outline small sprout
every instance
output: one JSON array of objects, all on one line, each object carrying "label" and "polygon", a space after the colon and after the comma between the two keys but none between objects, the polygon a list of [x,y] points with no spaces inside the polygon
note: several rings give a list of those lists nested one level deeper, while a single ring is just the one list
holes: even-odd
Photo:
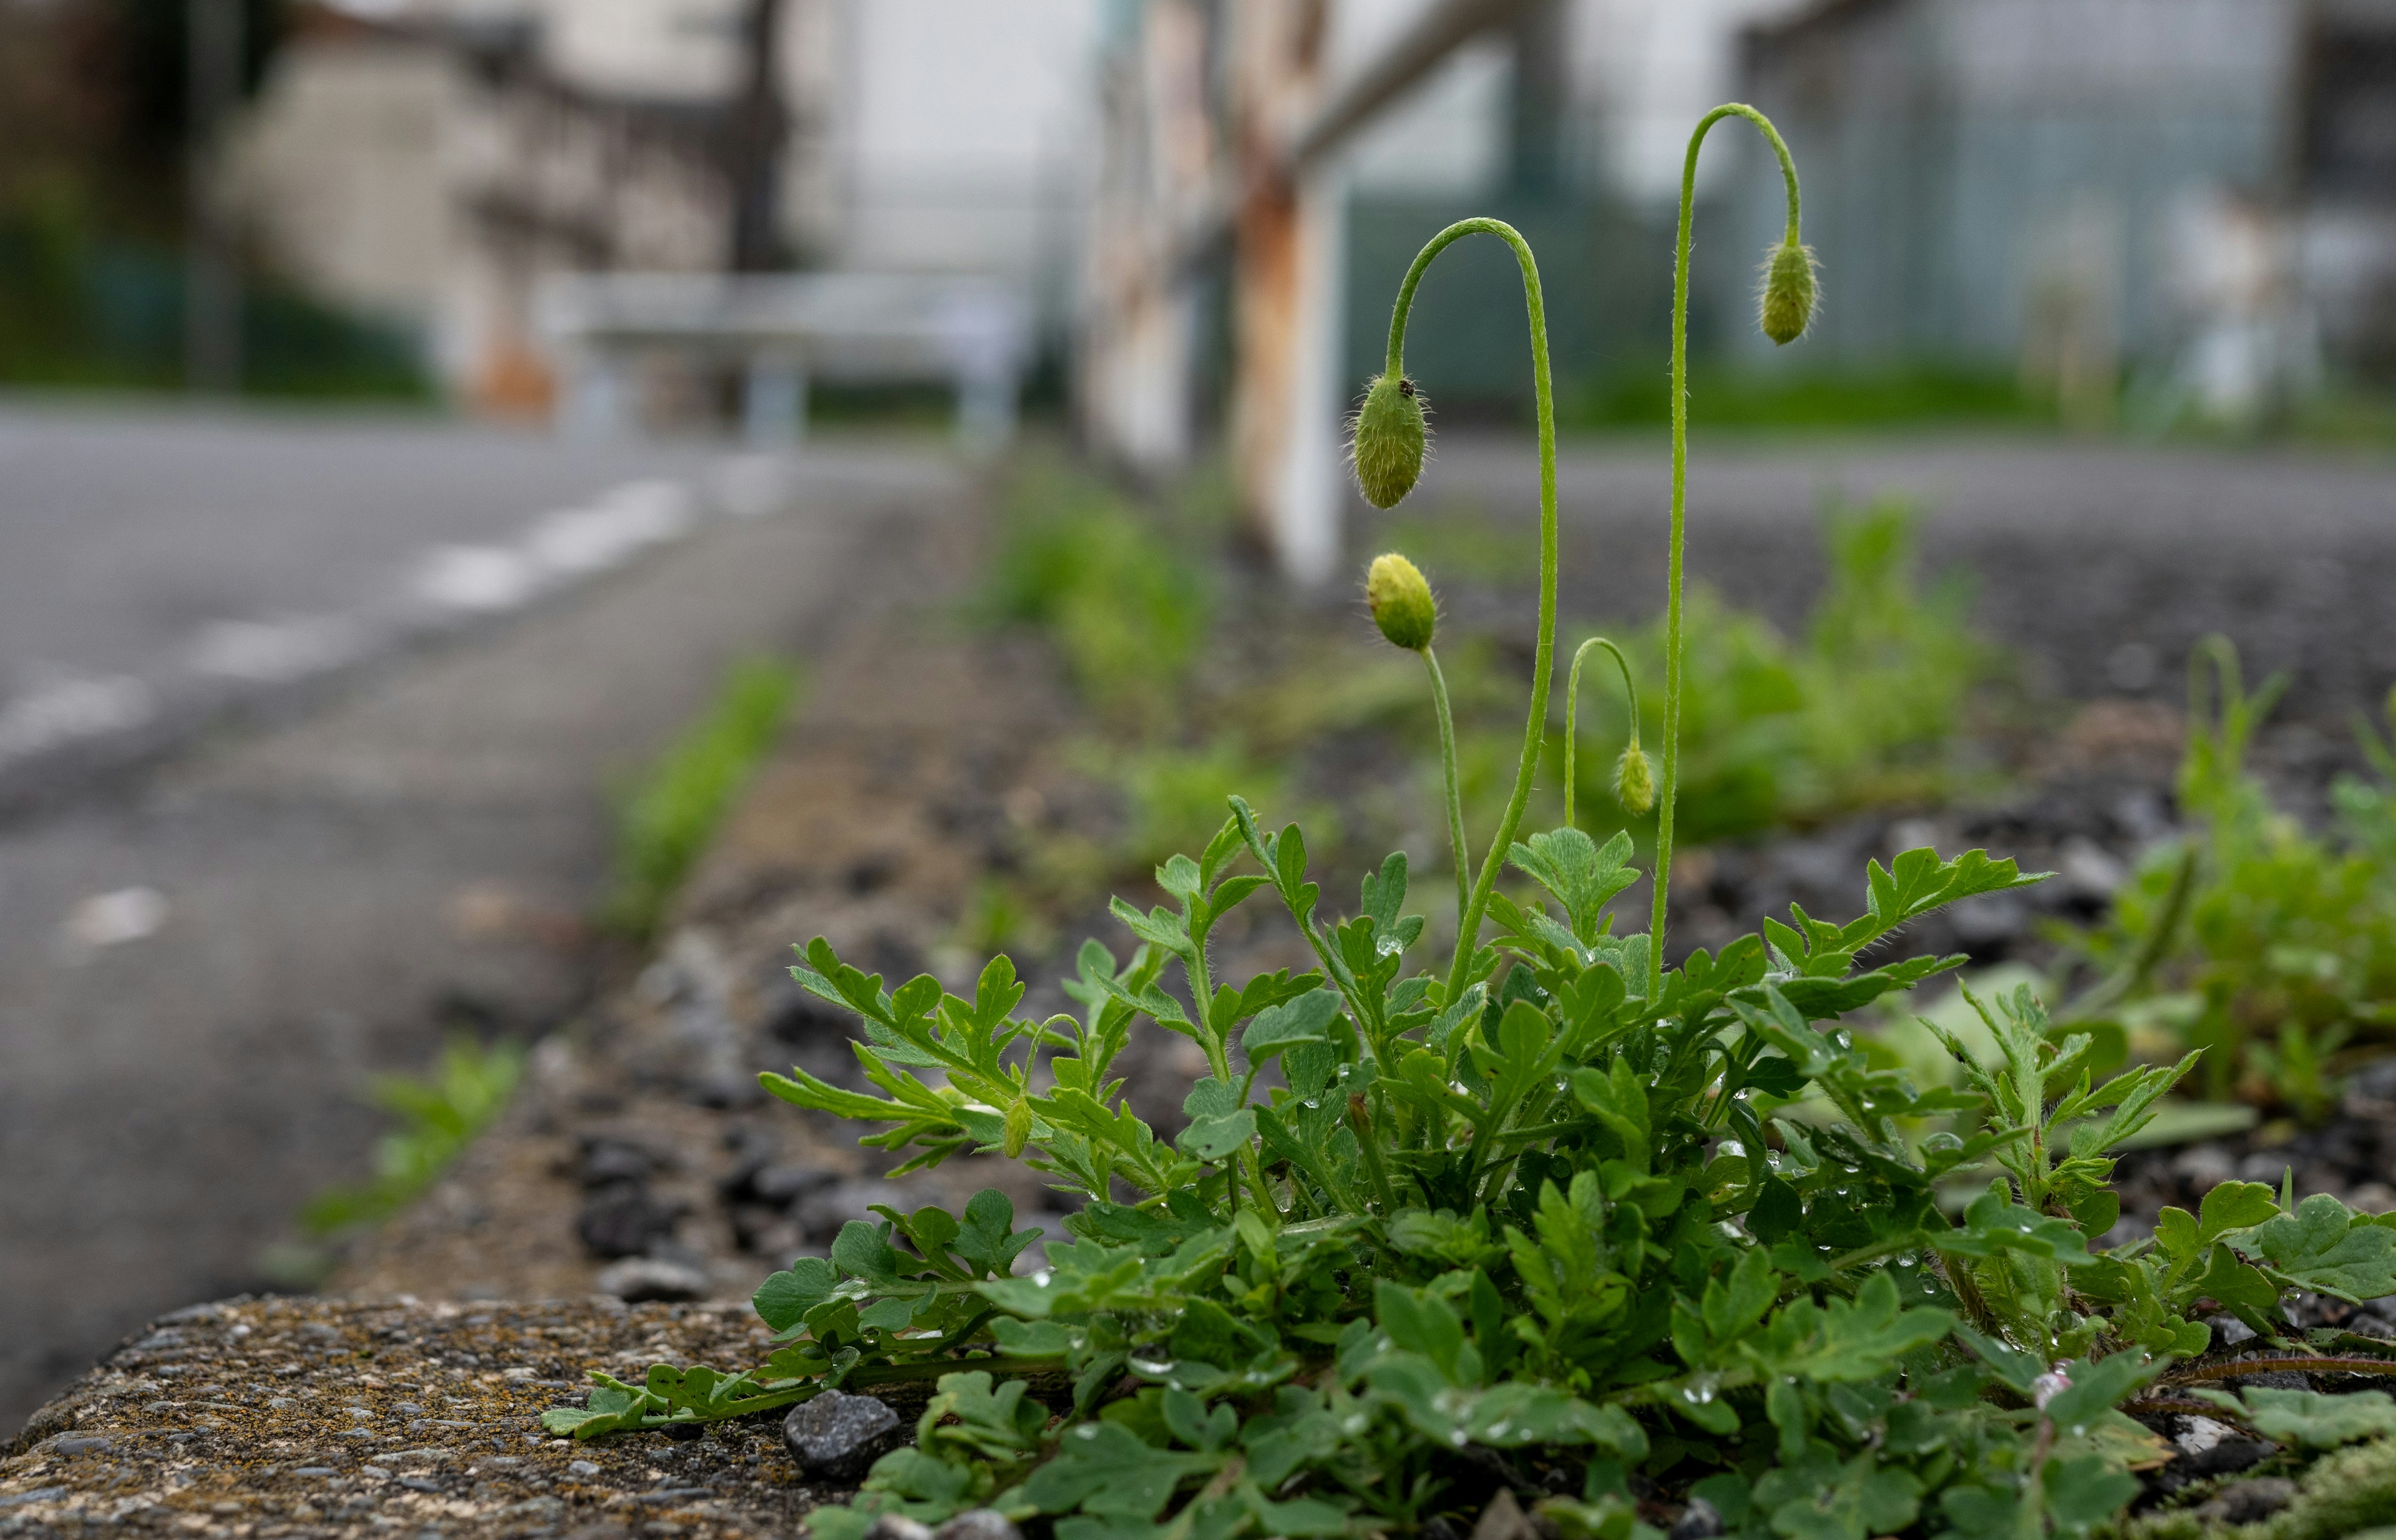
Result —
[{"label": "small sprout", "polygon": [[1367,571],[1366,598],[1374,621],[1385,638],[1395,646],[1418,653],[1431,644],[1436,624],[1436,606],[1430,586],[1419,569],[1405,556],[1391,551],[1375,558]]},{"label": "small sprout", "polygon": [[1375,507],[1386,510],[1398,504],[1416,485],[1424,462],[1428,434],[1423,398],[1411,379],[1385,372],[1372,381],[1352,423],[1351,456],[1361,491]]},{"label": "small sprout", "polygon": [[1777,345],[1785,345],[1802,337],[1811,325],[1816,310],[1816,260],[1811,248],[1786,238],[1768,256],[1761,305],[1760,328]]},{"label": "small sprout", "polygon": [[1655,787],[1651,762],[1635,737],[1625,749],[1617,762],[1615,774],[1615,789],[1621,805],[1634,816],[1643,816],[1651,811],[1655,802]]}]

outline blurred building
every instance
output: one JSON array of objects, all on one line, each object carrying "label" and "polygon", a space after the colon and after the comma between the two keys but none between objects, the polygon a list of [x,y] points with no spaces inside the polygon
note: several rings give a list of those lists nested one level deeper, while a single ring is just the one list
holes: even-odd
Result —
[{"label": "blurred building", "polygon": [[[1856,365],[1938,357],[2015,366],[2079,418],[2101,421],[2126,370],[2162,403],[2244,418],[2312,384],[2323,369],[2383,380],[2396,370],[2396,5],[2387,0],[1818,0],[1795,15],[1750,30],[1740,46],[1740,89],[1779,124],[1805,174],[1806,235],[1824,256],[1824,310],[1807,352]],[[1736,254],[1760,250],[1777,230],[1777,175],[1768,156],[1748,153]]]},{"label": "blurred building", "polygon": [[[461,398],[503,409],[541,409],[554,390],[534,325],[535,297],[547,275],[599,272],[700,272],[735,265],[985,275],[1013,283],[1039,303],[1052,337],[1063,330],[1086,136],[1087,73],[1096,7],[1079,0],[351,0],[305,6],[260,94],[228,176],[230,193],[270,258],[330,299],[414,325],[442,377]],[[744,196],[768,211],[763,250],[736,251]],[[761,200],[744,179],[761,164],[772,181]],[[753,70],[760,36],[770,57],[762,86]]]}]

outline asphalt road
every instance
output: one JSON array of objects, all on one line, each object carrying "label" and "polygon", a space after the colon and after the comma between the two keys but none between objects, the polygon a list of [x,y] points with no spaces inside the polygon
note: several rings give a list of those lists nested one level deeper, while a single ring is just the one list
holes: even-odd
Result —
[{"label": "asphalt road", "polygon": [[[761,650],[805,657],[875,600],[931,510],[953,501],[962,480],[938,456],[817,450],[778,470],[698,447],[594,449],[461,430],[11,412],[0,419],[0,657],[17,682],[0,718],[60,678],[140,680],[154,707],[143,760],[95,788],[54,785],[0,823],[0,1426],[10,1427],[133,1325],[164,1309],[259,1282],[259,1255],[322,1186],[363,1175],[377,1121],[355,1098],[370,1072],[425,1066],[447,1026],[470,1020],[535,1030],[573,1010],[592,976],[577,927],[606,881],[609,786],[672,737],[734,657]],[[298,706],[245,725],[197,715],[191,681],[228,621],[272,628],[289,616],[340,622],[347,653],[217,676],[218,691],[305,688]],[[561,561],[554,513],[629,506],[639,517],[585,519]],[[81,748],[143,737],[142,725],[85,717]]]},{"label": "asphalt road", "polygon": [[[2396,461],[2386,455],[2019,439],[1772,440],[1700,432],[1692,439],[1687,531],[1689,574],[1791,630],[1801,625],[1823,578],[1822,511],[1883,497],[1900,498],[1920,511],[1923,565],[1969,582],[1977,623],[2027,658],[2036,688],[2070,698],[2118,694],[2180,701],[2188,651],[2205,633],[2224,631],[2241,647],[2251,680],[2284,669],[2294,680],[2283,714],[2313,719],[2344,738],[2348,715],[2381,703],[2396,676]],[[1665,440],[1568,441],[1558,468],[1563,610],[1569,619],[1644,619],[1661,606],[1671,480]],[[1440,509],[1462,505],[1527,524],[1537,510],[1537,457],[1527,441],[1462,432],[1444,435],[1404,518],[1436,524]],[[1350,546],[1367,554],[1383,524],[1357,503]],[[1528,625],[1519,604],[1496,614],[1458,616],[1469,624]]]}]

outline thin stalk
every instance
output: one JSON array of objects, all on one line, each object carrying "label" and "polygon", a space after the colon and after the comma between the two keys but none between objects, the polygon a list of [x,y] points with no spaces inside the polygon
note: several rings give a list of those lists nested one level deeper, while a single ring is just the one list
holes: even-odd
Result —
[{"label": "thin stalk", "polygon": [[1564,819],[1565,827],[1573,827],[1576,792],[1577,710],[1580,673],[1586,657],[1592,648],[1603,648],[1614,657],[1623,676],[1630,715],[1629,748],[1639,747],[1640,719],[1635,684],[1630,667],[1619,648],[1606,637],[1589,638],[1577,648],[1568,674],[1565,711],[1564,789]]},{"label": "thin stalk", "polygon": [[1535,258],[1526,241],[1509,224],[1493,219],[1478,218],[1458,221],[1435,235],[1418,254],[1402,283],[1392,312],[1387,357],[1387,371],[1402,377],[1404,330],[1417,285],[1431,260],[1448,246],[1469,234],[1488,233],[1505,241],[1515,255],[1522,274],[1533,361],[1540,471],[1540,578],[1537,631],[1530,709],[1513,790],[1495,839],[1487,850],[1459,917],[1457,942],[1444,998],[1455,1001],[1466,986],[1481,920],[1527,806],[1548,715],[1551,689],[1557,585],[1557,518],[1553,405],[1543,293]]},{"label": "thin stalk", "polygon": [[1443,763],[1444,796],[1457,891],[1457,912],[1460,927],[1469,902],[1470,861],[1461,804],[1458,761],[1449,693],[1433,649],[1427,645],[1420,650],[1433,694]]},{"label": "thin stalk", "polygon": [[1684,161],[1676,242],[1671,386],[1672,411],[1671,533],[1668,581],[1666,697],[1662,772],[1651,921],[1649,989],[1660,992],[1674,827],[1683,685],[1683,605],[1687,442],[1687,312],[1696,170],[1701,145],[1712,126],[1729,115],[1750,120],[1766,138],[1777,155],[1786,184],[1788,206],[1786,240],[1794,245],[1800,236],[1800,195],[1796,169],[1784,141],[1765,116],[1749,105],[1734,103],[1717,107],[1700,119],[1690,139]]}]

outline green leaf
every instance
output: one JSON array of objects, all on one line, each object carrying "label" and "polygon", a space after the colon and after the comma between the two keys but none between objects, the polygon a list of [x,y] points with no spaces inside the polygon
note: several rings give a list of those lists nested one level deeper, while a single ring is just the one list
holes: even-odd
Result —
[{"label": "green leaf", "polygon": [[1375,1300],[1377,1321],[1397,1348],[1424,1356],[1454,1385],[1476,1384],[1480,1377],[1480,1357],[1466,1346],[1461,1320],[1443,1300],[1385,1280],[1376,1284]]},{"label": "green leaf", "polygon": [[1541,883],[1564,907],[1571,923],[1571,938],[1585,947],[1600,930],[1604,905],[1637,880],[1640,873],[1627,865],[1634,845],[1627,830],[1617,831],[1603,851],[1580,830],[1567,828],[1531,836],[1527,843],[1516,843],[1510,847],[1509,861]]},{"label": "green leaf", "polygon": [[1338,1015],[1342,1002],[1336,990],[1319,988],[1258,1014],[1240,1036],[1239,1046],[1251,1065],[1259,1064],[1292,1046],[1324,1041],[1329,1024]]},{"label": "green leaf", "polygon": [[2165,1365],[2136,1352],[2122,1352],[2096,1361],[2079,1360],[2063,1366],[2062,1373],[2070,1384],[2051,1397],[2043,1410],[2060,1430],[2076,1435],[2095,1426],[2100,1417],[2136,1389],[2154,1380]]},{"label": "green leaf", "polygon": [[1884,1270],[1875,1272],[1860,1286],[1853,1302],[1834,1297],[1820,1306],[1802,1295],[1775,1317],[1762,1342],[1750,1348],[1773,1372],[1824,1383],[1870,1380],[1885,1373],[1901,1355],[1942,1339],[1954,1326],[1954,1318],[1946,1310],[1928,1308],[1903,1308],[1893,1277]]},{"label": "green leaf", "polygon": [[2233,1242],[2251,1255],[2258,1254],[2268,1261],[2270,1272],[2285,1286],[2327,1294],[2355,1303],[2396,1293],[2396,1230],[2372,1223],[2326,1193],[2306,1198],[2292,1214],[2282,1214],[2255,1228],[2247,1238]]},{"label": "green leaf", "polygon": [[822,1258],[804,1257],[795,1259],[789,1269],[771,1274],[752,1296],[752,1305],[761,1320],[777,1333],[787,1333],[799,1324],[806,1312],[831,1297],[839,1281],[833,1264]]},{"label": "green leaf", "polygon": [[2089,1534],[2138,1495],[2140,1488],[2136,1477],[2109,1467],[2100,1457],[2053,1460],[2042,1470],[2040,1483],[2045,1512],[2057,1534],[2075,1540]]},{"label": "green leaf", "polygon": [[1213,1471],[1220,1462],[1215,1455],[1185,1454],[1158,1449],[1116,1422],[1085,1422],[1068,1428],[1059,1440],[1057,1455],[1033,1472],[1024,1485],[1024,1498],[1045,1513],[1064,1514],[1078,1509],[1097,1517],[1153,1521],[1182,1480]]},{"label": "green leaf", "polygon": [[2253,1425],[2272,1440],[2323,1450],[2362,1439],[2396,1435],[2396,1402],[2385,1391],[2372,1390],[2330,1394],[2301,1390],[2248,1387],[2242,1391]]}]

